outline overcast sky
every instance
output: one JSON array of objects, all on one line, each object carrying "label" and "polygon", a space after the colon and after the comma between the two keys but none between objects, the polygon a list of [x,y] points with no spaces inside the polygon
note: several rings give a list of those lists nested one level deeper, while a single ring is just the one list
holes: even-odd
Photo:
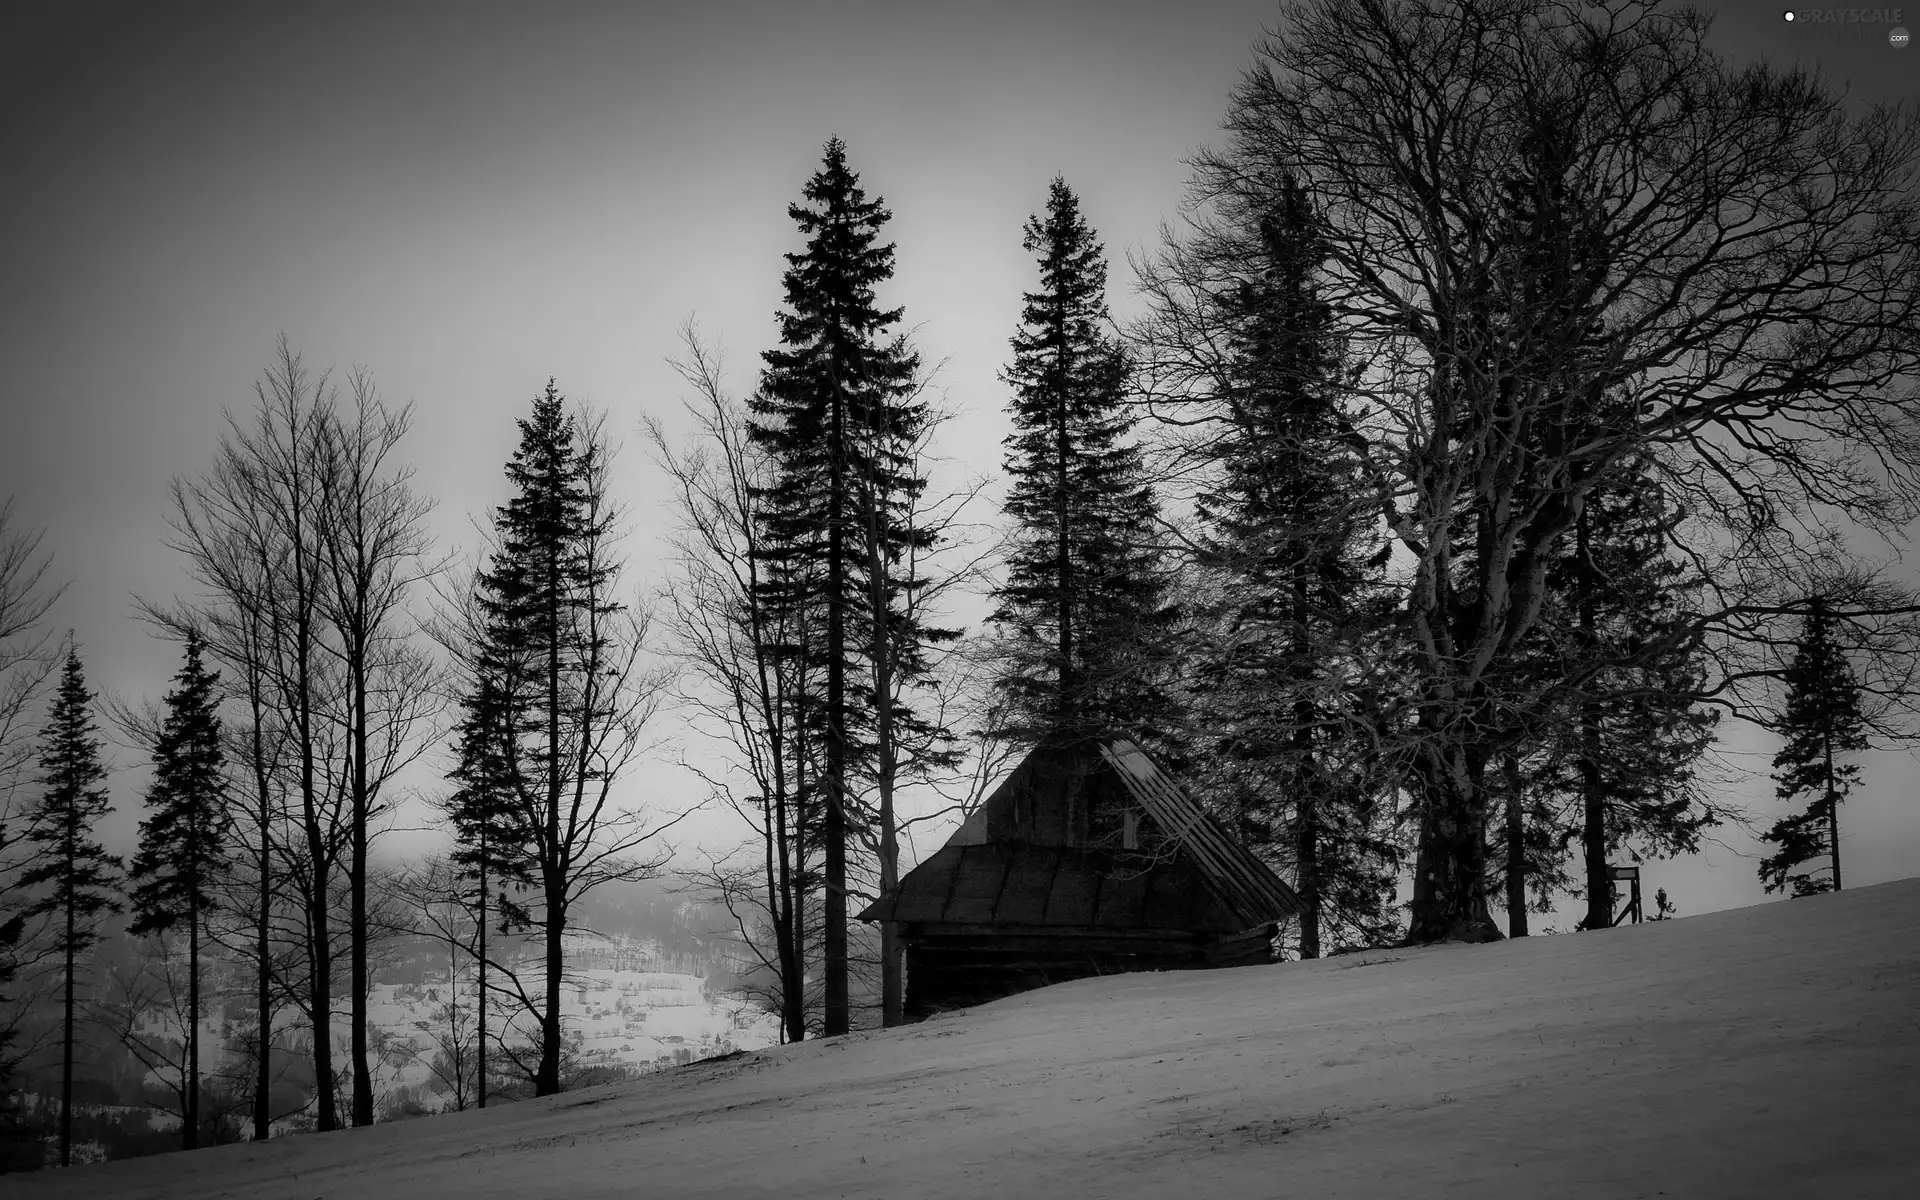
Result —
[{"label": "overcast sky", "polygon": [[[1005,392],[996,379],[1031,270],[1019,233],[1055,173],[1065,174],[1110,250],[1115,308],[1129,308],[1128,251],[1151,247],[1183,197],[1187,156],[1213,137],[1251,42],[1278,12],[1268,0],[888,3],[480,4],[112,4],[14,0],[0,20],[0,485],[27,524],[43,527],[70,587],[56,620],[75,629],[96,687],[158,697],[176,658],[127,615],[132,594],[169,598],[185,585],[164,545],[167,481],[205,467],[226,406],[242,410],[280,332],[316,366],[368,366],[388,398],[416,406],[409,453],[448,547],[470,544],[468,518],[499,502],[514,423],[549,374],[567,394],[608,409],[628,443],[622,485],[644,527],[657,499],[636,432],[642,412],[672,414],[684,389],[665,364],[689,315],[728,350],[736,389],[751,387],[758,352],[772,342],[783,252],[799,246],[787,211],[831,134],[847,141],[851,165],[893,209],[899,268],[891,292],[962,416],[945,449],[974,470],[997,468]],[[1890,48],[1885,29],[1783,21],[1779,2],[1723,5],[1715,39],[1730,56],[1822,62],[1862,100],[1897,100],[1920,78],[1920,51]],[[1920,850],[1919,772],[1906,757],[1875,756],[1844,816],[1850,882],[1907,877]],[[1748,841],[1738,835],[1704,862],[1650,870],[1688,913],[1759,901]],[[124,829],[139,803],[139,774],[115,780]],[[1733,761],[1764,773],[1770,746],[1741,738]],[[1771,815],[1770,787],[1758,777],[1741,791]]]}]

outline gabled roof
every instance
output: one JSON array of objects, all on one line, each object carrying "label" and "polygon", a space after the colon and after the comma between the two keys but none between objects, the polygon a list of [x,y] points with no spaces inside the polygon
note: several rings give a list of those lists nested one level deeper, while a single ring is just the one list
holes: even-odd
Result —
[{"label": "gabled roof", "polygon": [[[1044,843],[1023,837],[989,836],[989,829],[1010,827],[988,817],[988,809],[1005,803],[1012,784],[1031,785],[1044,774],[1065,791],[1080,785],[1075,775],[1037,772],[1037,750],[941,850],[907,874],[894,892],[861,912],[859,920],[1013,927],[1184,930],[1232,934],[1285,918],[1305,909],[1297,894],[1235,840],[1136,744],[1124,738],[1100,743],[1094,773],[1111,775],[1168,838],[1154,854]],[[1065,821],[1034,822],[1048,829]]]},{"label": "gabled roof", "polygon": [[1196,801],[1140,747],[1128,739],[1115,739],[1100,746],[1101,757],[1116,770],[1130,795],[1150,814],[1163,831],[1196,861],[1211,886],[1234,907],[1245,912],[1273,912],[1262,920],[1279,920],[1306,910],[1297,894],[1198,805]]}]

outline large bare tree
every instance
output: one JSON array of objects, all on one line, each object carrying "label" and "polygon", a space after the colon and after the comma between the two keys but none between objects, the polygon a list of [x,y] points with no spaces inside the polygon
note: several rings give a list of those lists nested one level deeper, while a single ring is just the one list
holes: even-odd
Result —
[{"label": "large bare tree", "polygon": [[[415,641],[407,590],[427,574],[426,503],[412,490],[396,450],[408,427],[408,411],[386,409],[365,370],[349,375],[350,404],[344,411],[330,372],[312,370],[283,337],[256,390],[256,406],[246,417],[230,413],[211,468],[173,486],[170,545],[184,555],[199,595],[172,604],[144,603],[144,615],[175,634],[194,628],[233,675],[234,700],[245,707],[241,760],[247,768],[254,877],[246,884],[255,924],[259,1053],[254,1136],[268,1133],[273,995],[279,990],[295,999],[312,1025],[316,1122],[322,1130],[340,1125],[332,1033],[334,973],[343,942],[351,966],[353,1121],[371,1122],[371,1065],[366,1044],[368,844],[388,804],[392,780],[430,744],[438,691],[430,661]],[[301,982],[278,990],[271,979],[276,894],[295,896]],[[335,921],[343,882],[348,920]]]},{"label": "large bare tree", "polygon": [[694,445],[683,452],[657,418],[644,422],[654,457],[675,487],[674,578],[663,590],[661,609],[669,636],[684,667],[678,698],[700,732],[728,746],[732,766],[751,782],[748,794],[707,769],[695,767],[713,794],[752,828],[757,850],[750,865],[714,863],[705,880],[739,922],[742,940],[774,982],[764,992],[780,1018],[784,1041],[800,1041],[807,1035],[809,940],[808,897],[818,879],[810,860],[817,854],[817,776],[801,732],[808,692],[808,655],[781,653],[782,648],[806,646],[820,636],[810,609],[768,603],[760,496],[776,476],[771,454],[750,436],[747,409],[724,391],[720,358],[688,328],[684,334],[685,354],[673,364],[696,394],[686,407],[697,431]]},{"label": "large bare tree", "polygon": [[[1328,294],[1362,370],[1347,385],[1364,414],[1354,422],[1403,588],[1398,632],[1412,672],[1400,728],[1407,738],[1418,835],[1410,940],[1498,937],[1483,893],[1490,762],[1544,697],[1502,695],[1496,677],[1539,617],[1551,552],[1601,484],[1648,460],[1691,509],[1676,549],[1705,560],[1714,593],[1699,615],[1733,658],[1703,692],[1743,708],[1741,683],[1768,674],[1738,656],[1818,578],[1849,577],[1848,532],[1898,538],[1920,506],[1920,257],[1915,187],[1920,135],[1911,109],[1851,112],[1835,90],[1805,71],[1726,65],[1707,47],[1708,16],[1644,0],[1314,0],[1290,5],[1233,99],[1225,145],[1200,157],[1196,193],[1202,262],[1231,261],[1235,239],[1286,177],[1301,180],[1325,224]],[[1847,613],[1868,629],[1911,611],[1909,599],[1861,577]],[[1162,340],[1175,359],[1209,354],[1207,329],[1175,320]],[[1616,662],[1591,662],[1554,686],[1574,690]],[[1516,212],[1514,188],[1532,189],[1532,206]]]},{"label": "large bare tree", "polygon": [[411,487],[411,468],[398,461],[399,446],[411,424],[411,408],[388,409],[367,370],[357,369],[348,377],[349,406],[330,412],[320,427],[320,483],[321,609],[332,631],[326,647],[337,657],[344,693],[340,700],[347,813],[347,875],[349,883],[351,1061],[354,1071],[350,1121],[357,1127],[374,1122],[373,1092],[368,1045],[368,880],[370,844],[380,818],[391,809],[391,781],[430,745],[429,729],[437,708],[432,665],[415,642],[416,622],[408,607],[410,592],[430,574],[431,542],[424,523],[432,504]]}]

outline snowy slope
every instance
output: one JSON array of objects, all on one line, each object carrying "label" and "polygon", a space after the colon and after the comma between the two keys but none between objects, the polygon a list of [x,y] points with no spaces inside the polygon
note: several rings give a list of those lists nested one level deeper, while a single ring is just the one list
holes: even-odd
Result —
[{"label": "snowy slope", "polygon": [[1608,1197],[1920,1197],[1920,880],[1612,931],[1483,946],[1383,952],[1285,966],[1083,980],[915,1026],[699,1064],[632,1083],[472,1113],[7,1179],[7,1194],[24,1197],[243,1197],[346,1200],[723,1196],[990,1197]]}]

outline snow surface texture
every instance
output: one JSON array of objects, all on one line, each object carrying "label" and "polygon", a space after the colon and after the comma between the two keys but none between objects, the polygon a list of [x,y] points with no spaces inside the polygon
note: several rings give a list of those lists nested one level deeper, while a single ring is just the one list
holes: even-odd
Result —
[{"label": "snow surface texture", "polygon": [[256,1198],[351,1200],[644,1197],[1265,1197],[1920,1197],[1920,879],[1594,934],[1344,956],[1305,964],[1080,980],[916,1025],[696,1064],[639,1081],[469,1113],[8,1178],[8,1196]]}]

